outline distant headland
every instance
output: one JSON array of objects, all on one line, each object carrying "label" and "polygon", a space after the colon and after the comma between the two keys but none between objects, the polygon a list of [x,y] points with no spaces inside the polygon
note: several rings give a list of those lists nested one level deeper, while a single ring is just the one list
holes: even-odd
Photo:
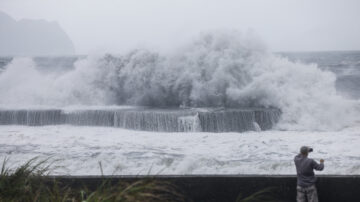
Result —
[{"label": "distant headland", "polygon": [[24,19],[17,21],[5,13],[0,11],[0,56],[40,56],[57,55],[70,55],[75,54],[75,49],[71,40],[57,22],[51,22],[44,20],[34,20]]}]

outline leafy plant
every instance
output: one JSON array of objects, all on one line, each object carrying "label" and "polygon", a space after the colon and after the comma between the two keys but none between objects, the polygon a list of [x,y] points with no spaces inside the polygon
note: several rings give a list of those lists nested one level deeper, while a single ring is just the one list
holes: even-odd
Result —
[{"label": "leafy plant", "polygon": [[5,158],[1,167],[0,180],[0,201],[26,202],[31,201],[72,202],[108,202],[117,201],[122,202],[135,201],[146,201],[150,202],[154,201],[189,201],[178,187],[169,182],[152,178],[138,180],[133,182],[127,182],[119,179],[119,182],[113,183],[109,180],[104,179],[102,183],[93,190],[89,189],[85,186],[80,188],[73,188],[63,185],[54,179],[47,177],[52,164],[48,164],[49,159],[40,160],[36,158],[30,160],[26,163],[13,171],[7,167],[8,159]]}]

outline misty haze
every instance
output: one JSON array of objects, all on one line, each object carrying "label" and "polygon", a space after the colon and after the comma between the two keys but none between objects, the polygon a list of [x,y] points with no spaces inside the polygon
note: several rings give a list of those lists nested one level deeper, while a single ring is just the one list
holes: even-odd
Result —
[{"label": "misty haze", "polygon": [[47,55],[71,55],[75,54],[74,47],[70,39],[66,34],[56,22],[48,22],[44,20],[26,20],[16,21],[6,14],[0,11],[0,26],[1,30],[0,35],[0,54],[4,56],[18,56]]},{"label": "misty haze", "polygon": [[[123,175],[128,176],[143,175],[186,175],[271,176],[283,175],[297,177],[299,187],[299,166],[294,164],[294,156],[304,153],[322,165],[325,159],[325,169],[318,167],[326,180],[332,176],[360,175],[360,129],[360,7],[360,0],[305,1],[285,0],[174,1],[156,0],[152,1],[40,0],[1,0],[0,5],[0,155],[14,169],[35,158],[34,163],[48,158],[55,161],[51,176],[78,176]],[[325,188],[320,188],[319,196],[324,198]],[[299,193],[294,183],[291,194]]]}]

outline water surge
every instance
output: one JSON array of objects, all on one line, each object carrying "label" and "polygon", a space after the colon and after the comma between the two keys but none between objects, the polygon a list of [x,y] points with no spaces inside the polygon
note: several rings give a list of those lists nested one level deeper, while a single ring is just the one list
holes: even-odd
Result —
[{"label": "water surge", "polygon": [[[282,114],[277,128],[289,130],[338,130],[358,123],[359,105],[357,101],[345,99],[338,94],[335,87],[336,77],[334,73],[319,69],[316,64],[307,65],[291,61],[270,53],[260,41],[251,36],[245,35],[235,31],[215,31],[201,34],[198,38],[178,49],[166,54],[145,50],[134,50],[122,55],[89,56],[85,58],[78,59],[73,68],[66,71],[41,71],[31,58],[15,58],[5,68],[0,75],[0,106],[14,105],[18,106],[37,105],[46,105],[61,107],[71,105],[129,105],[155,107],[159,108],[166,107],[250,108],[255,107],[279,109]],[[199,120],[205,119],[199,113]],[[213,126],[202,126],[207,129]],[[120,120],[118,124],[123,124]]]}]

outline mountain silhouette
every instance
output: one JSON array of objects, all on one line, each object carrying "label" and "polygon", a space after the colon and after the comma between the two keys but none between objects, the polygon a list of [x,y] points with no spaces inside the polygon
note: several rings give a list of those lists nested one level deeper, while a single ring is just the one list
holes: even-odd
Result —
[{"label": "mountain silhouette", "polygon": [[43,56],[52,55],[70,55],[75,54],[75,49],[71,40],[57,22],[51,22],[44,20],[34,20],[24,19],[17,21],[5,13],[0,11],[0,55],[5,56],[35,56],[39,55]]}]

